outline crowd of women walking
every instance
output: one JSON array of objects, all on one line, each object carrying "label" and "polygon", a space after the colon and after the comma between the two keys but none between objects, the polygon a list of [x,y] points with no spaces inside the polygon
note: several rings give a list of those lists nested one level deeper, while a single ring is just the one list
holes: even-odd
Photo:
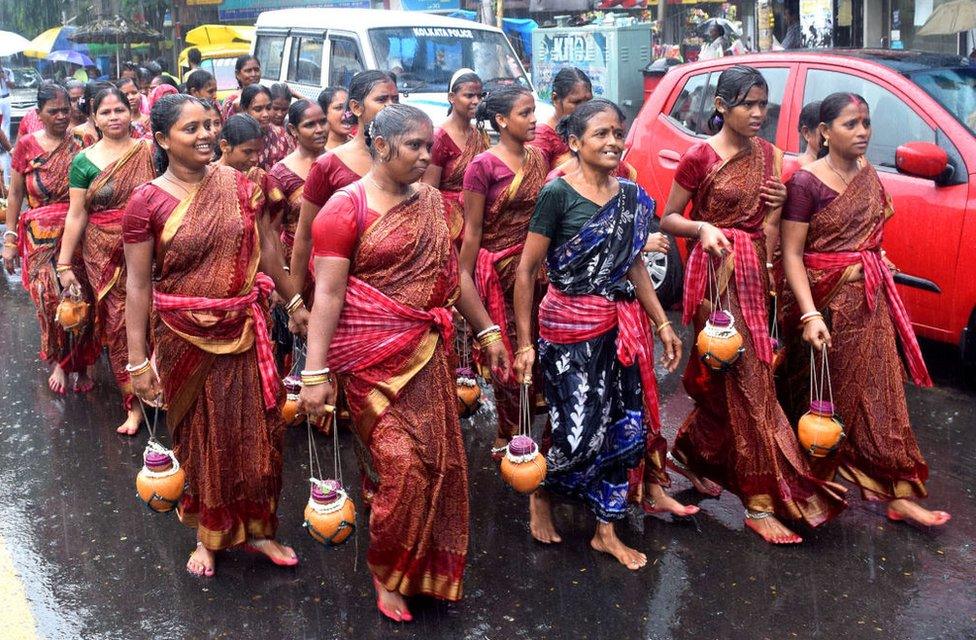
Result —
[{"label": "crowd of women walking", "polygon": [[[368,561],[380,612],[398,622],[412,619],[406,598],[421,594],[451,601],[461,599],[469,536],[467,457],[503,459],[535,406],[548,406],[539,439],[548,471],[528,500],[531,537],[548,545],[562,540],[551,512],[554,497],[579,502],[596,517],[592,546],[636,571],[648,557],[622,541],[614,529],[633,505],[647,513],[689,517],[699,510],[669,497],[670,471],[681,474],[707,499],[728,490],[743,503],[746,526],[771,544],[800,543],[797,527],[823,526],[847,506],[846,480],[867,500],[885,503],[887,518],[941,526],[950,514],[921,507],[928,471],[909,424],[902,377],[931,384],[880,241],[891,210],[877,174],[864,155],[871,134],[870,109],[860,96],[837,93],[806,109],[800,127],[808,146],[799,169],[783,184],[782,152],[757,135],[766,116],[768,87],[760,72],[740,65],[723,71],[716,86],[713,132],[683,155],[664,207],[647,196],[633,167],[623,162],[625,118],[615,103],[593,98],[590,80],[580,69],[563,69],[554,80],[552,121],[536,122],[533,92],[517,84],[487,85],[470,69],[459,69],[450,82],[448,118],[436,126],[422,111],[399,103],[395,76],[376,70],[357,73],[347,87],[326,87],[315,102],[292,95],[287,85],[263,86],[257,59],[243,55],[236,65],[241,89],[218,106],[212,75],[195,70],[181,88],[162,83],[145,96],[133,79],[87,84],[76,101],[85,120],[72,122],[72,88],[42,84],[33,123],[16,142],[3,252],[6,270],[19,268],[36,310],[49,386],[54,394],[90,392],[93,364],[105,352],[126,414],[118,433],[137,435],[143,415],[139,403],[163,407],[176,456],[188,480],[176,512],[197,534],[187,571],[212,577],[220,552],[242,546],[286,567],[300,562],[292,549],[276,541],[285,424],[281,414],[291,342],[306,346],[299,407],[313,420],[334,419],[338,404],[349,409],[369,517]],[[720,365],[692,354],[682,380],[695,405],[669,446],[661,430],[653,338],[662,344],[661,371],[675,372],[685,350],[651,284],[641,253],[669,249],[663,232],[690,240],[682,318],[698,331],[734,327],[743,340],[740,352]],[[493,388],[499,424],[490,451],[464,451],[454,374],[469,347],[478,370]],[[810,457],[793,429],[812,393],[810,373],[828,352],[833,411],[844,419],[846,436],[827,456]],[[55,316],[64,298],[89,303],[89,321],[67,331]]]}]

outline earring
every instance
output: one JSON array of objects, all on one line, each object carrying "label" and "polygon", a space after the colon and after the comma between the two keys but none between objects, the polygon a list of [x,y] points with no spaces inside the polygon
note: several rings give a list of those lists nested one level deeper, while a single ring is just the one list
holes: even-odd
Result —
[{"label": "earring", "polygon": [[504,124],[500,124],[500,127],[503,129],[507,128],[507,125],[503,123]]},{"label": "earring", "polygon": [[822,146],[825,148],[825,149],[829,147],[829,139],[827,139],[825,138]]}]

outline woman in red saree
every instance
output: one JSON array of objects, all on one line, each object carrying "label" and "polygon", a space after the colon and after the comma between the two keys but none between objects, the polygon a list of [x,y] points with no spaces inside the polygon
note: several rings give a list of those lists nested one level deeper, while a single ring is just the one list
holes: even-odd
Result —
[{"label": "woman in red saree", "polygon": [[[744,352],[729,370],[716,373],[695,356],[688,361],[683,384],[696,405],[677,434],[669,459],[674,469],[688,477],[699,491],[716,497],[724,487],[736,494],[746,507],[745,525],[772,544],[795,544],[803,539],[781,523],[781,519],[800,520],[813,527],[825,523],[843,507],[843,487],[818,479],[811,470],[775,394],[772,367],[772,350],[768,327],[766,256],[771,254],[764,228],[767,220],[776,220],[786,192],[779,180],[780,151],[757,136],[766,115],[768,89],[762,75],[753,68],[737,65],[722,72],[716,87],[716,117],[722,127],[716,135],[692,147],[680,161],[661,225],[663,232],[697,239],[688,261],[684,294],[684,322],[694,319],[696,335],[713,309],[706,297],[711,260],[716,272],[714,282],[743,340]],[[682,213],[693,200],[691,219],[685,219]]]},{"label": "woman in red saree", "polygon": [[72,162],[69,176],[70,186],[70,202],[58,263],[59,278],[63,287],[80,286],[79,276],[73,272],[73,257],[80,245],[84,258],[85,270],[96,300],[95,310],[96,336],[108,349],[109,363],[123,396],[123,405],[127,412],[127,419],[117,428],[118,434],[135,435],[139,428],[141,412],[134,402],[126,366],[125,319],[125,266],[123,255],[121,222],[123,211],[135,188],[156,176],[152,161],[152,143],[148,140],[131,138],[130,133],[130,109],[125,95],[112,85],[96,93],[91,105],[94,121],[102,136],[98,143],[79,152]]},{"label": "woman in red saree", "polygon": [[301,207],[290,266],[290,272],[299,290],[305,292],[307,298],[313,288],[310,284],[311,232],[312,224],[321,209],[336,191],[355,182],[368,172],[371,166],[371,156],[364,137],[365,129],[382,109],[399,101],[399,95],[395,82],[390,74],[375,69],[355,74],[350,83],[348,95],[348,108],[355,123],[360,124],[356,134],[349,142],[319,157],[310,168],[303,191],[303,203]]},{"label": "woman in red saree", "polygon": [[[261,191],[235,170],[210,163],[214,141],[207,112],[198,100],[184,94],[163,97],[152,109],[154,135],[161,152],[161,176],[136,190],[124,215],[125,256],[128,267],[127,304],[128,363],[139,398],[146,403],[163,402],[176,456],[186,473],[188,485],[176,511],[182,522],[196,530],[197,544],[186,565],[194,575],[214,576],[216,552],[238,545],[263,554],[280,567],[299,563],[294,551],[274,540],[278,523],[276,513],[281,487],[283,425],[278,408],[284,397],[274,367],[267,327],[268,299],[274,286],[288,293],[287,276],[270,240],[270,221],[262,212]],[[158,377],[148,359],[148,343],[152,342]]]},{"label": "woman in red saree", "polygon": [[547,169],[550,171],[573,158],[568,146],[556,130],[560,121],[575,111],[577,107],[593,98],[592,82],[585,72],[575,67],[564,67],[556,75],[552,83],[551,99],[555,112],[548,122],[537,124],[535,138],[529,143],[541,151],[547,164]]},{"label": "woman in red saree", "polygon": [[223,101],[221,111],[222,120],[225,121],[231,116],[241,112],[240,99],[242,91],[249,86],[260,83],[261,77],[261,67],[257,57],[251,54],[243,54],[235,60],[235,74],[239,87],[238,91],[227,96]]},{"label": "woman in red saree", "polygon": [[[341,376],[359,440],[368,448],[379,480],[370,511],[368,563],[377,593],[377,606],[381,613],[396,622],[413,620],[404,596],[425,595],[449,601],[460,600],[468,543],[468,512],[466,466],[451,368],[447,356],[453,327],[449,307],[453,304],[479,330],[492,323],[473,290],[459,292],[457,258],[438,190],[418,181],[429,164],[433,128],[429,118],[416,108],[398,104],[381,112],[369,127],[370,145],[375,161],[365,178],[335,194],[313,225],[316,292],[308,338],[307,368],[303,373],[302,405],[314,417],[334,411],[336,391],[332,370]],[[488,350],[492,367],[507,374],[507,362],[498,332]]]},{"label": "woman in red saree", "polygon": [[[462,290],[478,293],[501,332],[509,359],[513,358],[513,347],[516,343],[516,329],[513,304],[516,269],[539,192],[543,186],[548,167],[540,151],[528,144],[533,138],[535,130],[535,101],[530,90],[517,86],[505,86],[492,91],[478,106],[478,121],[489,121],[501,138],[495,147],[476,156],[466,169],[463,183],[465,222],[460,260]],[[499,420],[492,456],[499,461],[518,426],[519,385],[514,378],[494,380],[495,397]],[[544,291],[538,281],[535,300],[540,300]],[[530,396],[535,397],[534,387]]]},{"label": "woman in red saree", "polygon": [[127,97],[130,108],[131,116],[131,120],[130,124],[132,137],[137,138],[151,138],[151,126],[149,114],[143,112],[141,108],[143,97],[135,81],[131,79],[123,79],[118,82],[117,86]]},{"label": "woman in red saree", "polygon": [[[59,248],[69,201],[68,174],[72,158],[79,148],[68,132],[70,108],[67,91],[53,83],[43,83],[38,91],[37,113],[42,129],[18,139],[12,155],[12,169],[4,238],[3,259],[8,272],[13,274],[19,252],[22,259],[22,281],[34,302],[40,331],[40,358],[52,366],[48,384],[53,392],[65,394],[68,374],[78,373],[74,391],[87,392],[94,386],[87,370],[98,357],[99,349],[93,337],[93,323],[88,321],[82,333],[70,335],[55,320],[56,309],[61,299],[61,287],[57,280],[54,264]],[[75,252],[71,261],[79,273],[85,273],[80,252]],[[87,280],[83,280],[81,293],[91,303]],[[25,195],[29,210],[20,215]]]},{"label": "woman in red saree", "polygon": [[829,365],[833,404],[847,435],[836,451],[812,463],[814,471],[827,481],[839,476],[858,486],[864,500],[886,502],[890,520],[910,519],[925,525],[943,525],[951,518],[947,512],[926,510],[915,501],[926,496],[928,469],[910,426],[903,384],[904,372],[899,351],[904,354],[909,374],[918,386],[932,385],[908,316],[893,282],[894,269],[881,247],[884,226],[891,213],[887,198],[876,171],[864,157],[871,134],[869,107],[861,96],[837,92],[823,99],[817,118],[827,153],[793,175],[789,183],[782,224],[783,262],[790,290],[782,291],[784,326],[791,350],[787,362],[785,407],[796,417],[805,412],[809,397],[810,344],[818,350],[830,346]]},{"label": "woman in red saree", "polygon": [[459,69],[452,78],[448,98],[449,103],[448,118],[435,132],[430,165],[423,179],[427,183],[441,190],[453,237],[460,243],[464,222],[464,212],[462,204],[463,179],[466,168],[478,154],[488,150],[490,145],[487,133],[471,124],[482,98],[483,86],[480,77],[469,69]]}]

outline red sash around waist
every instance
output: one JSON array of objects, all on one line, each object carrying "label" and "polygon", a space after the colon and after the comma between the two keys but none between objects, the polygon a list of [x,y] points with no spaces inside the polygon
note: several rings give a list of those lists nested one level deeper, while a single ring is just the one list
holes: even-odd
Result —
[{"label": "red sash around waist", "polygon": [[550,286],[540,305],[539,312],[540,337],[548,342],[556,344],[573,344],[598,337],[617,327],[616,350],[617,359],[626,367],[638,363],[642,383],[644,407],[647,414],[647,423],[658,429],[658,395],[653,360],[653,345],[647,316],[637,300],[610,301],[601,296],[593,295],[568,296]]},{"label": "red sash around waist", "polygon": [[879,250],[866,250],[858,252],[816,252],[804,254],[804,263],[808,268],[819,269],[842,269],[859,262],[863,265],[864,289],[868,307],[872,312],[876,307],[878,286],[883,287],[888,306],[890,316],[900,337],[908,368],[914,382],[920,386],[932,386],[909,316],[897,291],[893,277],[883,261]]},{"label": "red sash around waist", "polygon": [[498,263],[521,252],[525,244],[521,243],[493,253],[481,247],[478,254],[475,271],[475,284],[480,297],[485,303],[486,309],[493,323],[497,324],[501,330],[502,340],[510,360],[513,356],[512,346],[509,338],[505,308],[504,292],[499,277],[497,267]]},{"label": "red sash around waist", "polygon": [[[18,220],[18,249],[22,262],[22,283],[25,289],[30,289],[28,262],[30,247],[28,243],[28,225],[32,222],[37,222],[43,225],[63,225],[70,204],[66,202],[60,202],[31,209],[23,213]],[[58,244],[60,246],[60,239]]]},{"label": "red sash around waist", "polygon": [[[759,359],[767,363],[772,362],[772,347],[765,307],[766,285],[764,281],[765,269],[759,264],[753,241],[763,238],[762,230],[751,233],[735,228],[723,228],[722,231],[733,245],[734,275],[738,298],[745,322],[750,332],[753,346]],[[712,258],[702,250],[700,242],[696,244],[688,259],[683,301],[683,323],[688,324],[705,295],[708,278],[707,260]]]},{"label": "red sash around waist", "polygon": [[[262,273],[258,273],[251,292],[243,296],[227,298],[213,298],[198,296],[186,296],[153,291],[153,305],[162,320],[172,327],[176,325],[182,330],[186,328],[188,316],[176,313],[190,311],[236,311],[249,310],[253,324],[254,338],[265,407],[269,409],[275,408],[279,382],[263,306],[260,301],[261,297],[267,298],[275,288],[271,278]],[[219,330],[219,324],[213,325],[190,327],[197,329],[202,333]]]},{"label": "red sash around waist", "polygon": [[441,307],[423,310],[400,303],[360,279],[350,276],[347,285],[344,304],[335,334],[330,345],[328,358],[333,370],[342,373],[358,372],[387,362],[402,353],[408,345],[417,345],[433,328],[441,333],[445,345],[450,347],[454,331],[452,316],[448,309]]}]

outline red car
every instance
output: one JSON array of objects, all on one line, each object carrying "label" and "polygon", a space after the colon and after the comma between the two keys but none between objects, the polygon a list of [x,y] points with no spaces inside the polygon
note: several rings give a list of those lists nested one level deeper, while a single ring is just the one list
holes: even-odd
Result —
[{"label": "red car", "polygon": [[626,160],[637,168],[644,187],[661,207],[666,202],[679,159],[692,144],[708,136],[706,121],[712,115],[715,84],[722,70],[733,64],[746,64],[761,70],[770,88],[768,119],[760,134],[786,152],[784,174],[795,172],[801,142],[796,126],[802,106],[839,90],[861,94],[870,105],[873,132],[867,156],[878,170],[887,191],[893,199],[895,215],[886,226],[884,245],[890,258],[900,267],[899,289],[918,334],[937,341],[959,345],[966,360],[976,362],[976,67],[961,57],[905,51],[831,50],[827,51],[789,51],[738,56],[670,67],[657,82],[630,130]]}]

